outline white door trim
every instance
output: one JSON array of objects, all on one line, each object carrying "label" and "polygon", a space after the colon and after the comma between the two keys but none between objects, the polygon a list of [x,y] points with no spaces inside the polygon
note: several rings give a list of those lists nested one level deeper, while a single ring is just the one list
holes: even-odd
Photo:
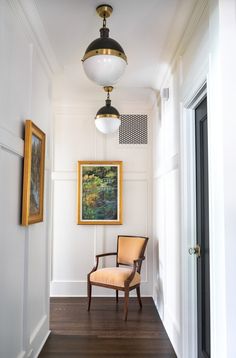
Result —
[{"label": "white door trim", "polygon": [[182,265],[181,271],[182,281],[182,358],[197,358],[197,284],[196,257],[193,257],[188,254],[188,249],[195,246],[196,242],[196,182],[195,175],[196,171],[195,158],[195,109],[202,100],[207,95],[207,82],[205,78],[203,83],[199,85],[198,90],[193,89],[188,96],[181,104],[180,135],[180,179],[181,201],[181,231],[182,245],[181,249]]}]

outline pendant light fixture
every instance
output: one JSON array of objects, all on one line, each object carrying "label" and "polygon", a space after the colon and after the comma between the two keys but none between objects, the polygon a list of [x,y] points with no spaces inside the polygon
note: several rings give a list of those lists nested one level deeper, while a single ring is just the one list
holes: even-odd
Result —
[{"label": "pendant light fixture", "polygon": [[105,134],[113,133],[117,131],[121,123],[120,116],[119,112],[118,111],[115,107],[111,106],[110,93],[113,89],[113,87],[111,86],[105,86],[104,89],[107,94],[106,105],[99,109],[95,117],[95,124],[97,129],[101,132]]},{"label": "pendant light fixture", "polygon": [[117,82],[124,72],[127,64],[127,58],[123,49],[118,42],[113,39],[109,37],[109,30],[106,26],[106,19],[112,14],[113,8],[109,5],[104,4],[97,7],[96,10],[99,16],[103,18],[103,26],[100,30],[100,37],[92,42],[88,47],[86,51],[82,60],[84,70],[88,78],[94,82],[101,86],[111,86]]}]

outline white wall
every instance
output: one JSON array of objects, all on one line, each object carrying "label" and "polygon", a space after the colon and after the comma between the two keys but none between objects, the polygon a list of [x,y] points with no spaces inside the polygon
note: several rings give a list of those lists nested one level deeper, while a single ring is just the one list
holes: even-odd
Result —
[{"label": "white wall", "polygon": [[179,357],[195,358],[194,328],[191,320],[194,315],[196,297],[192,297],[193,301],[189,300],[193,277],[188,270],[190,266],[187,250],[194,236],[194,227],[188,226],[186,203],[190,200],[189,188],[183,185],[188,182],[186,168],[189,164],[186,159],[190,153],[183,152],[183,142],[190,139],[184,137],[183,129],[187,119],[191,117],[191,111],[187,109],[189,103],[203,83],[207,81],[208,103],[209,166],[210,240],[211,300],[211,354],[213,358],[231,358],[235,356],[235,335],[236,329],[235,308],[235,289],[232,283],[236,272],[235,263],[235,184],[235,136],[235,65],[236,5],[234,0],[199,1],[177,50],[162,86],[170,88],[170,98],[168,102],[160,101],[155,116],[153,149],[154,147],[154,233],[154,297],[169,336]]},{"label": "white wall", "polygon": [[[236,348],[235,344],[236,338],[236,292],[234,283],[236,272],[236,242],[235,238],[236,228],[236,191],[235,187],[236,175],[236,159],[235,161],[236,145],[235,137],[236,129],[236,124],[235,120],[236,114],[235,106],[236,90],[236,69],[235,65],[236,61],[236,44],[235,40],[236,34],[236,2],[232,0],[223,1],[219,0],[219,22],[220,56],[219,60],[220,72],[220,77],[219,96],[222,102],[222,127],[223,149],[222,153],[224,166],[224,199],[223,197],[225,229],[224,233],[225,241],[225,261],[226,265],[225,269],[226,281],[225,287],[226,293],[226,317],[227,339],[227,357],[231,358],[236,356]],[[218,257],[220,261],[223,252]]]},{"label": "white wall", "polygon": [[[51,294],[57,296],[82,296],[87,294],[87,275],[93,267],[96,254],[116,250],[116,240],[118,234],[141,235],[150,237],[147,249],[147,253],[142,272],[142,294],[147,295],[152,295],[152,248],[151,225],[152,196],[151,173],[151,143],[149,131],[149,145],[118,145],[118,132],[112,135],[105,136],[95,129],[94,117],[98,109],[104,105],[104,95],[100,89],[96,87],[95,94],[90,94],[92,98],[90,102],[81,100],[81,96],[76,99],[76,91],[65,90],[66,86],[62,79],[55,86],[54,97],[55,103],[54,138],[53,201],[53,249]],[[123,225],[76,225],[77,201],[77,160],[122,160],[124,169],[123,202]],[[118,100],[112,95],[112,103],[123,114],[150,114],[150,103],[133,99],[131,102],[124,100]],[[114,291],[95,288],[94,295],[113,295]],[[151,127],[151,116],[148,120]],[[102,94],[101,100],[96,99]],[[67,105],[62,104],[67,100]],[[111,259],[110,264],[114,263]]]},{"label": "white wall", "polygon": [[178,121],[179,111],[174,100],[174,93],[179,76],[174,76],[164,84],[170,88],[170,98],[168,102],[159,103],[159,110],[156,110],[156,121],[153,133],[154,140],[153,167],[153,187],[154,193],[153,197],[154,201],[153,206],[153,219],[154,227],[153,231],[154,247],[154,266],[153,270],[154,280],[153,284],[155,301],[170,338],[178,355],[181,347],[181,271],[180,250],[181,246],[180,233],[180,213],[179,172],[179,128]]},{"label": "white wall", "polygon": [[[0,308],[0,356],[5,358],[36,357],[49,332],[49,239],[48,235],[49,225],[50,185],[50,134],[51,118],[50,83],[49,72],[42,63],[30,34],[19,10],[14,1],[0,0],[0,24],[1,30],[0,42],[1,46],[0,67],[1,76],[0,91],[1,110],[0,125],[0,238],[1,243],[0,258],[0,279],[1,285]],[[24,119],[31,119],[47,134],[46,141],[45,204],[44,222],[32,225],[26,228],[20,225],[21,207],[24,136]]]},{"label": "white wall", "polygon": [[[184,357],[182,344],[183,332],[184,327],[182,323],[183,315],[182,309],[187,311],[189,307],[183,307],[184,297],[182,293],[183,277],[181,269],[184,260],[188,254],[187,250],[182,256],[182,244],[183,240],[181,222],[181,162],[180,143],[181,103],[185,103],[185,97],[191,93],[194,97],[194,92],[208,76],[208,14],[207,10],[203,11],[204,6],[197,9],[196,13],[192,18],[173,61],[170,65],[168,72],[162,86],[168,88],[170,96],[168,101],[159,99],[158,107],[155,114],[156,120],[153,133],[153,156],[154,162],[153,166],[154,204],[153,220],[154,224],[154,280],[153,284],[154,290],[154,299],[160,314],[178,357]],[[189,344],[188,337],[185,337],[185,345]],[[188,353],[187,357],[196,357]]]}]

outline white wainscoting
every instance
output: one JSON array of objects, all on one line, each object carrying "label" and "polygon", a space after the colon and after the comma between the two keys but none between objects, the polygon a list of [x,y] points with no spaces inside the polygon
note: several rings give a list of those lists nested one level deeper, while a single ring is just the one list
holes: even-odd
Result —
[{"label": "white wainscoting", "polygon": [[[25,357],[32,358],[37,356],[49,332],[49,236],[50,218],[49,214],[51,170],[50,165],[50,132],[52,113],[49,95],[50,81],[49,75],[50,71],[39,53],[39,48],[32,37],[23,8],[15,1],[2,0],[0,5],[1,9],[0,16],[2,35],[0,41],[2,50],[1,67],[2,74],[0,87],[1,97],[0,140],[0,234],[1,241],[0,260],[0,277],[2,292],[0,299],[1,314],[0,327],[0,356],[6,358]],[[25,227],[21,226],[21,208],[24,141],[24,123],[25,119],[32,119],[47,135],[47,144],[45,179],[45,194],[44,199],[45,209],[44,222]]]},{"label": "white wainscoting", "polygon": [[[151,141],[146,145],[118,145],[118,133],[108,136],[104,136],[96,130],[94,123],[94,102],[86,106],[74,108],[60,106],[56,108],[54,128],[54,170],[52,174],[53,186],[53,246],[51,296],[85,296],[87,292],[87,275],[93,267],[96,254],[116,250],[116,239],[119,234],[141,235],[150,237],[145,260],[142,271],[142,295],[152,295],[152,240],[150,220],[152,220],[152,199],[151,164]],[[98,226],[90,225],[76,225],[77,201],[77,160],[122,160],[124,169],[123,184],[123,225]],[[94,295],[103,296],[114,295],[113,291],[100,288],[94,288]],[[142,113],[149,114],[150,108],[143,106]],[[105,264],[112,264],[112,259],[107,259]],[[152,119],[149,115],[150,126]]]}]

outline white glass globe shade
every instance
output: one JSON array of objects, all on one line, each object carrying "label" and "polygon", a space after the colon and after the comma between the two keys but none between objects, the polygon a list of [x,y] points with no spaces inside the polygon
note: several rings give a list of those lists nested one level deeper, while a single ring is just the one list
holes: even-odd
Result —
[{"label": "white glass globe shade", "polygon": [[101,86],[110,86],[116,83],[123,74],[125,70],[126,66],[126,61],[122,58],[117,56],[111,55],[97,55],[90,57],[83,62],[84,71],[89,79],[94,82]]},{"label": "white glass globe shade", "polygon": [[105,134],[108,134],[113,133],[117,131],[121,123],[121,120],[118,118],[105,117],[103,118],[96,118],[95,121],[96,128],[101,132]]}]

